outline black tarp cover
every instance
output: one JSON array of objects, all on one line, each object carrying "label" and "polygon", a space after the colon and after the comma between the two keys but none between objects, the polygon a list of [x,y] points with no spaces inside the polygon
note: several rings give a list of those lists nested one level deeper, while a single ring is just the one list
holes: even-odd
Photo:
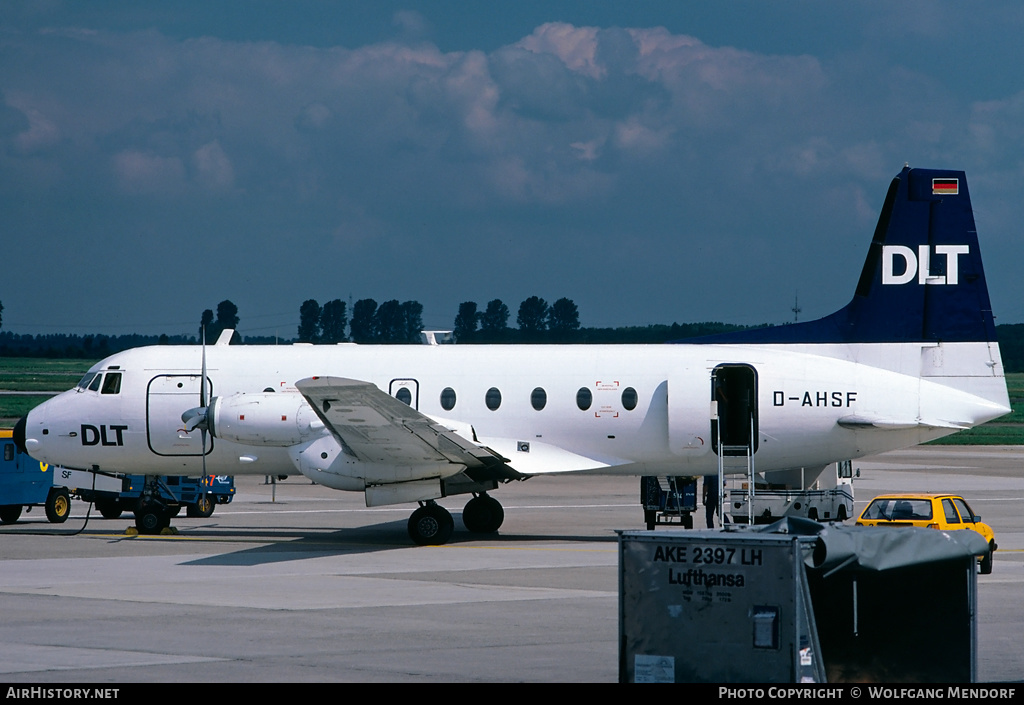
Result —
[{"label": "black tarp cover", "polygon": [[751,531],[800,536],[805,555],[805,562],[808,567],[828,572],[839,568],[866,571],[882,571],[943,561],[962,561],[966,558],[984,556],[988,550],[987,541],[979,534],[970,530],[944,531],[915,527],[862,527],[837,524],[822,524],[807,519],[786,517],[772,524],[754,527]]}]

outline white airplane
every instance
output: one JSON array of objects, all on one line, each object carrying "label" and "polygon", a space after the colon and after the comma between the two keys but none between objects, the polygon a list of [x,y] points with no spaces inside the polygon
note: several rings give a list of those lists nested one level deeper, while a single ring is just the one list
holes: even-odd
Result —
[{"label": "white airplane", "polygon": [[[419,502],[409,521],[409,536],[419,544],[443,544],[453,532],[453,518],[435,499],[473,493],[461,516],[470,531],[493,532],[501,525],[504,510],[488,493],[507,481],[552,473],[699,476],[718,472],[718,457],[742,447],[771,478],[791,484],[797,476],[809,481],[829,463],[910,446],[988,421],[1011,411],[964,172],[904,168],[891,183],[854,297],[846,307],[823,319],[663,345],[419,346],[229,346],[155,346],[123,351],[95,364],[78,386],[34,408],[16,427],[17,443],[37,460],[76,469],[152,475],[301,474],[326,487],[364,493],[367,506]],[[155,499],[141,528],[156,531],[171,521]]]}]

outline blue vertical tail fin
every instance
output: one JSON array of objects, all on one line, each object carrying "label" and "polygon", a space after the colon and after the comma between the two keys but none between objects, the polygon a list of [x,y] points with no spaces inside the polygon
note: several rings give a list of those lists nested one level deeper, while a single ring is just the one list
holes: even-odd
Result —
[{"label": "blue vertical tail fin", "polygon": [[961,171],[904,168],[891,182],[853,299],[839,311],[820,319],[802,323],[730,333],[685,341],[692,343],[807,343],[944,342],[995,341],[995,329],[965,174]]}]

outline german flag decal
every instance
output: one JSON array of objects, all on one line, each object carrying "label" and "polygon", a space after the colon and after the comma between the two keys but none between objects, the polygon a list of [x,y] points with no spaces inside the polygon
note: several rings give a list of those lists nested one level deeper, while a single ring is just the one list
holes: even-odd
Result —
[{"label": "german flag decal", "polygon": [[933,195],[958,195],[958,178],[932,178],[932,191]]}]

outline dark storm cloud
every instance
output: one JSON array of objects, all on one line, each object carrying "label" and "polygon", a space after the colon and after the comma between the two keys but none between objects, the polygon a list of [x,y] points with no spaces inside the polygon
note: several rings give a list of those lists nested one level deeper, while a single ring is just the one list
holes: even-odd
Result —
[{"label": "dark storm cloud", "polygon": [[[577,300],[584,326],[717,319],[747,322],[784,319],[797,288],[805,311],[818,316],[845,302],[856,276],[888,180],[905,162],[968,169],[977,206],[982,185],[1004,196],[1021,176],[1021,94],[967,102],[938,78],[866,51],[818,57],[717,46],[665,28],[592,27],[549,21],[513,43],[490,50],[444,51],[430,41],[436,23],[412,12],[396,17],[398,39],[351,47],[168,35],[157,30],[8,29],[0,46],[0,122],[3,229],[18,236],[10,249],[25,265],[0,292],[6,318],[25,332],[37,325],[79,323],[87,328],[192,331],[201,311],[228,297],[239,305],[243,330],[258,315],[281,314],[282,334],[292,335],[299,304],[307,298],[418,299],[432,328],[449,325],[460,301],[503,298],[512,308],[529,295]],[[1004,229],[1018,207],[989,208],[992,230]],[[34,286],[57,280],[43,298]]]}]

